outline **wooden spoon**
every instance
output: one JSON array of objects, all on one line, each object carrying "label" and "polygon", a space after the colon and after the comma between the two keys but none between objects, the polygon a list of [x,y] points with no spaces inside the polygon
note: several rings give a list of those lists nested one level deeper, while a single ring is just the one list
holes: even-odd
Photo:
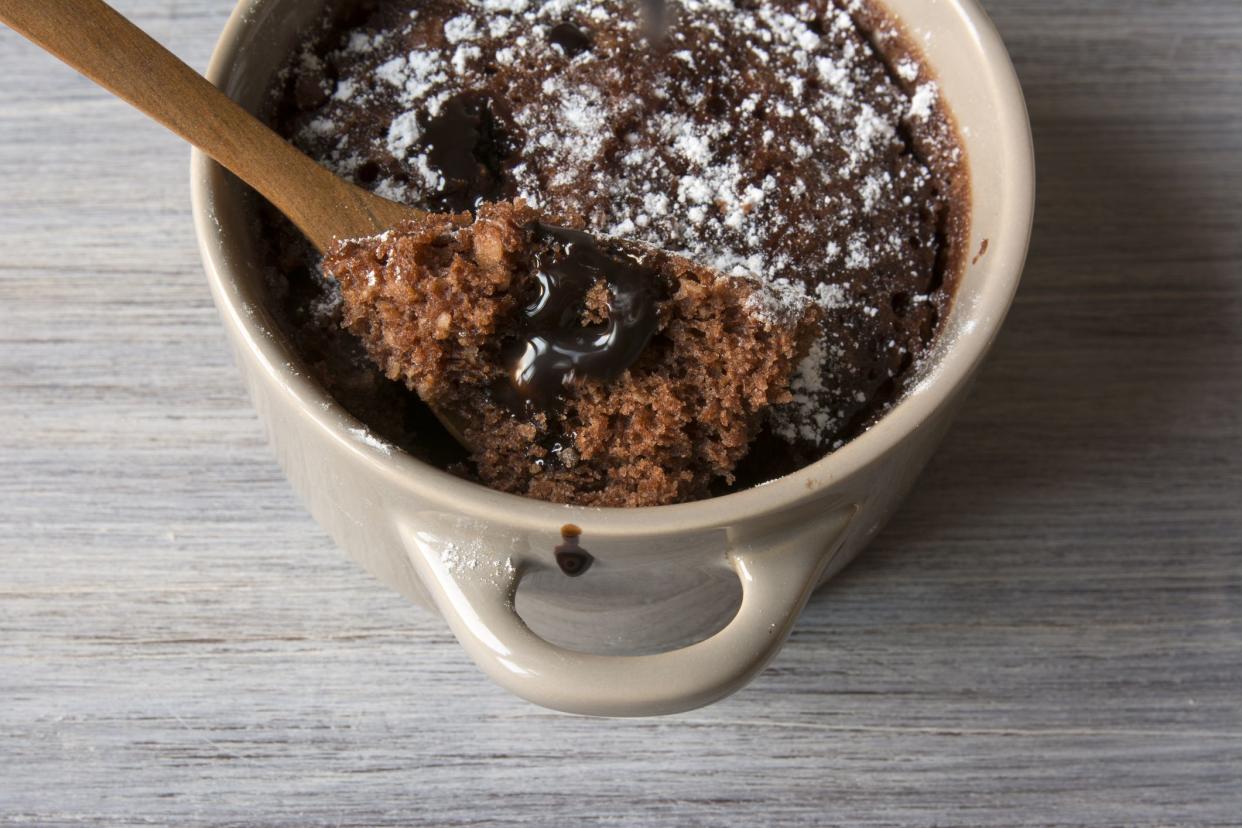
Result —
[{"label": "wooden spoon", "polygon": [[379,197],[342,179],[305,156],[102,0],[0,0],[0,20],[50,53],[187,140],[246,182],[290,218],[321,252],[326,251],[334,239],[360,237],[378,233],[402,221],[423,215],[422,211]]},{"label": "wooden spoon", "polygon": [[[342,179],[307,157],[101,0],[0,0],[0,20],[50,53],[187,140],[254,188],[295,223],[320,252],[326,252],[336,239],[364,237],[379,233],[401,222],[426,216],[425,212],[383,198]],[[460,443],[464,443],[460,417],[433,407],[437,417]]]}]

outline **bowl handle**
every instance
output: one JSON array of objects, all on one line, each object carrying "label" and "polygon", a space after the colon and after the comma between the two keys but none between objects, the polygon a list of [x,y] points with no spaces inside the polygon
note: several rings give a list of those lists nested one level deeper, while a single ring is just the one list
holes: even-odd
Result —
[{"label": "bowl handle", "polygon": [[756,675],[779,649],[824,571],[839,550],[856,508],[850,508],[747,540],[731,536],[727,558],[741,581],[743,598],[738,612],[726,627],[707,639],[680,649],[651,655],[613,656],[577,652],[554,645],[531,631],[514,609],[514,597],[525,567],[463,566],[460,560],[442,555],[442,546],[418,532],[405,532],[414,568],[458,640],[473,659],[492,679],[513,693],[539,705],[571,713],[601,716],[636,716],[669,714],[701,707],[734,692]]}]

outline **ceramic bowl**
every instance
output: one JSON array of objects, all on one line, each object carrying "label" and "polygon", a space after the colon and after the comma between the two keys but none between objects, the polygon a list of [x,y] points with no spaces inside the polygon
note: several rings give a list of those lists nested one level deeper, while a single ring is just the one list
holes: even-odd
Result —
[{"label": "ceramic bowl", "polygon": [[[377,440],[311,380],[265,308],[252,199],[243,186],[199,153],[192,166],[195,221],[211,288],[254,403],[283,469],[315,518],[347,552],[380,580],[443,616],[469,656],[501,686],[540,705],[588,715],[668,714],[707,704],[745,685],[780,648],[810,594],[858,553],[889,518],[936,447],[1001,326],[1019,281],[1028,243],[1033,207],[1033,158],[1028,118],[1016,76],[996,30],[974,0],[885,0],[888,9],[922,50],[960,127],[969,162],[972,200],[969,249],[987,251],[966,268],[934,356],[917,386],[874,427],[816,464],[760,487],[696,503],[625,510],[560,506],[500,493],[445,473]],[[321,0],[243,0],[229,20],[210,65],[210,79],[245,106],[257,110],[274,72],[325,5]],[[553,556],[566,524],[577,525],[594,563],[582,577],[566,577]]]}]

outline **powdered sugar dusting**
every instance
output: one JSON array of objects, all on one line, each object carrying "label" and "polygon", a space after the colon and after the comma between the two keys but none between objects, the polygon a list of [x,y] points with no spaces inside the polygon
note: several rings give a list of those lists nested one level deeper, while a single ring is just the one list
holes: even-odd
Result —
[{"label": "powdered sugar dusting", "polygon": [[[774,415],[774,432],[787,439],[828,447],[885,384],[890,385],[926,344],[901,326],[910,313],[929,331],[946,296],[929,276],[944,234],[936,225],[941,183],[930,157],[958,158],[951,133],[942,128],[940,90],[912,53],[897,51],[891,61],[878,59],[874,45],[899,41],[895,29],[865,30],[859,20],[878,20],[862,0],[767,0],[758,4],[719,0],[672,1],[666,57],[652,57],[637,3],[622,0],[462,0],[388,15],[383,29],[350,32],[325,59],[339,74],[321,102],[307,108],[296,135],[299,144],[339,173],[393,199],[425,205],[447,185],[442,173],[428,163],[427,133],[450,99],[462,92],[484,90],[516,150],[504,167],[505,197],[520,197],[566,222],[659,247],[758,285],[748,309],[776,323],[814,302],[824,312],[825,328],[793,382],[794,402]],[[569,23],[581,30],[591,46],[569,51],[550,38],[553,27]],[[311,48],[294,65],[299,72],[324,71]],[[922,151],[911,152],[910,135],[915,135]]]},{"label": "powdered sugar dusting", "polygon": [[502,583],[512,577],[517,572],[510,557],[500,558],[490,553],[477,544],[460,544],[446,541],[441,549],[440,560],[448,572],[454,575],[472,575],[485,577],[496,583]]},{"label": "powdered sugar dusting", "polygon": [[365,427],[359,428],[351,428],[347,430],[358,441],[386,455],[391,455],[392,451],[392,446],[382,441],[374,435]]},{"label": "powdered sugar dusting", "polygon": [[824,375],[830,355],[827,343],[821,339],[813,342],[807,355],[800,364],[791,381],[791,390],[795,400],[777,412],[773,418],[773,431],[790,442],[801,440],[817,444],[833,433],[838,424],[835,418],[819,405],[819,396],[824,390]]}]

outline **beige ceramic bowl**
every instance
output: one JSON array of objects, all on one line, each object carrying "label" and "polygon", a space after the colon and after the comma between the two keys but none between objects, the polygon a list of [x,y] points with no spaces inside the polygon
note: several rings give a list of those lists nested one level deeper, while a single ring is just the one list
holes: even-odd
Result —
[{"label": "beige ceramic bowl", "polygon": [[[285,472],[320,524],[366,569],[413,601],[439,611],[474,661],[499,684],[530,701],[560,710],[599,715],[649,715],[686,710],[715,701],[744,685],[779,650],[811,592],[843,567],[882,528],[931,455],[1002,323],[1017,286],[1026,253],[1033,209],[1033,159],[1027,115],[1015,73],[994,27],[973,0],[885,0],[923,50],[963,131],[972,180],[971,251],[987,242],[987,253],[966,270],[936,358],[917,388],[875,427],[824,460],[759,488],[698,503],[628,510],[567,507],[502,494],[448,475],[375,440],[307,376],[263,307],[252,207],[243,187],[199,153],[193,160],[193,197],[197,229],[211,287],[254,401]],[[243,104],[254,109],[300,30],[319,15],[326,0],[243,0],[227,25],[211,64],[210,78]],[[578,524],[595,563],[584,576],[569,579],[555,566],[553,550],[565,523]]]}]

